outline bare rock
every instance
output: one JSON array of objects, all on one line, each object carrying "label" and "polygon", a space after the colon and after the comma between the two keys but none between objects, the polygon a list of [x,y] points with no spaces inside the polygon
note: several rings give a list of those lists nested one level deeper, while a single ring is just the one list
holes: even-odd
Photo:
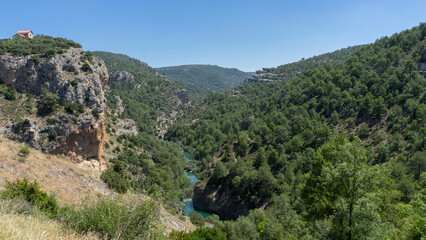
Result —
[{"label": "bare rock", "polygon": [[[102,59],[94,55],[90,61],[81,60],[87,55],[81,48],[71,48],[62,54],[58,54],[51,58],[42,58],[38,61],[34,61],[31,56],[12,56],[6,55],[0,56],[0,82],[13,86],[20,92],[32,94],[36,100],[40,99],[43,89],[47,89],[59,97],[59,104],[64,106],[70,103],[76,103],[84,106],[84,112],[78,115],[74,115],[60,110],[46,117],[36,116],[31,116],[29,120],[23,123],[15,122],[9,122],[2,130],[3,134],[10,138],[26,142],[33,147],[50,153],[66,155],[78,161],[85,159],[96,159],[101,161],[105,139],[105,117],[104,112],[106,107],[103,89],[108,82],[108,74],[107,69]],[[58,136],[48,139],[48,134],[54,130]]]},{"label": "bare rock", "polygon": [[177,97],[182,104],[189,106],[191,103],[190,97],[188,92],[184,89],[180,90],[175,90],[173,91],[173,95]]},{"label": "bare rock", "polygon": [[116,136],[125,135],[135,135],[135,137],[138,133],[136,126],[134,121],[130,119],[118,119],[117,122]]}]

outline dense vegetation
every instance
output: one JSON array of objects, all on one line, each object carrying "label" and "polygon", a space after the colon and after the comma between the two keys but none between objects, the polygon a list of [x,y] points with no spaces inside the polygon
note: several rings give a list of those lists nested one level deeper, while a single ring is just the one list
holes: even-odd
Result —
[{"label": "dense vegetation", "polygon": [[234,68],[225,68],[213,65],[185,65],[181,66],[177,66],[157,68],[160,73],[164,74],[177,84],[183,86],[190,94],[194,100],[200,100],[205,97],[210,93],[215,92],[221,92],[232,89],[241,83],[252,74],[250,73],[246,73]]},{"label": "dense vegetation", "polygon": [[190,187],[190,183],[184,171],[185,160],[179,147],[175,144],[165,141],[159,141],[153,136],[142,134],[137,136],[121,135],[117,140],[123,143],[123,149],[120,149],[118,157],[112,160],[113,164],[101,177],[110,187],[118,192],[123,193],[130,189],[140,192],[162,196],[166,200],[176,203],[185,197],[185,193]]},{"label": "dense vegetation", "polygon": [[48,36],[40,35],[35,35],[33,39],[27,38],[16,37],[9,39],[0,39],[0,55],[8,53],[15,55],[24,55],[37,54],[50,57],[56,54],[61,54],[70,47],[81,48],[81,45],[70,40],[62,38],[56,38]]},{"label": "dense vegetation", "polygon": [[360,49],[363,46],[361,45],[341,49],[330,53],[323,54],[306,59],[303,59],[297,62],[278,66],[270,70],[274,73],[281,74],[285,74],[293,72],[297,73],[298,72],[304,72],[308,70],[316,68],[326,63],[342,63],[346,60],[348,56]]},{"label": "dense vegetation", "polygon": [[[195,157],[201,160],[200,175],[220,192],[230,192],[233,199],[242,205],[255,208],[268,202],[271,206],[264,212],[256,210],[238,220],[223,223],[222,228],[230,239],[291,239],[295,238],[342,239],[419,239],[425,236],[426,204],[425,182],[426,176],[426,80],[422,72],[416,72],[420,65],[426,64],[426,23],[392,36],[379,39],[373,44],[361,47],[342,63],[336,62],[323,64],[294,78],[273,82],[246,83],[235,91],[209,96],[200,106],[204,111],[196,108],[171,127],[167,137],[190,146]],[[318,66],[308,64],[303,69]]]}]

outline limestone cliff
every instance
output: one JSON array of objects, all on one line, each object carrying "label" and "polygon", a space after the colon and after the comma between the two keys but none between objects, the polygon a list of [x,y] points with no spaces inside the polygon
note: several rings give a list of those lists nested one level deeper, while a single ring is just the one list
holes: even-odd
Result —
[{"label": "limestone cliff", "polygon": [[[0,134],[12,139],[26,142],[35,148],[50,153],[66,155],[78,161],[85,159],[94,159],[101,160],[105,138],[105,101],[103,89],[108,81],[108,72],[102,59],[85,52],[80,48],[71,48],[50,58],[36,55],[17,56],[7,55],[0,55],[0,82],[17,89],[19,98],[29,97],[39,104],[44,89],[58,96],[59,107],[47,116],[33,113],[18,115],[23,121],[17,121],[15,116],[9,112],[2,112],[3,118],[0,127]],[[9,104],[23,104],[22,99],[8,102],[1,102],[2,106]],[[78,106],[78,112],[69,109],[65,112],[66,106]]]}]

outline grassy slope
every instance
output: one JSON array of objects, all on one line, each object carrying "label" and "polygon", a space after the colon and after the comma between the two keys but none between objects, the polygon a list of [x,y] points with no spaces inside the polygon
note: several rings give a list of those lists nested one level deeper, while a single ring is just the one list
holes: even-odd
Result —
[{"label": "grassy slope", "polygon": [[[64,158],[52,155],[46,154],[34,149],[30,149],[29,155],[24,158],[20,156],[19,152],[23,145],[19,143],[0,137],[0,190],[3,190],[7,181],[13,181],[17,179],[27,178],[31,182],[35,180],[40,184],[41,188],[51,194],[55,195],[61,205],[68,204],[77,204],[87,197],[95,199],[103,195],[108,195],[115,194],[108,190],[106,184],[99,179],[100,173],[96,168],[90,168],[73,163]],[[38,216],[22,216],[5,210],[5,204],[0,200],[0,239],[56,239],[61,236],[64,239],[79,239],[79,235],[75,235],[71,232],[65,232],[61,230],[61,225],[55,222],[41,218]],[[195,231],[195,226],[186,219],[182,221],[179,217],[169,213],[162,207],[160,207],[160,224],[165,233],[169,233],[173,230],[181,231],[186,230]],[[137,194],[127,194],[126,198],[148,199],[147,195]],[[18,223],[26,221],[26,223],[19,226],[11,227],[14,223]],[[33,229],[40,229],[40,231],[33,231]],[[91,240],[91,235],[86,237]],[[43,225],[47,225],[44,227],[38,227]]]}]

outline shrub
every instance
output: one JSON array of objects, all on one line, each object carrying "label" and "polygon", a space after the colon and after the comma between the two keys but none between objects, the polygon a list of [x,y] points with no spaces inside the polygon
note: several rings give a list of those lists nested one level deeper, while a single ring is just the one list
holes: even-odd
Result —
[{"label": "shrub", "polygon": [[40,57],[36,55],[32,55],[31,58],[32,61],[36,64],[40,63]]},{"label": "shrub", "polygon": [[190,233],[186,233],[182,231],[174,231],[169,235],[170,239],[175,240],[225,240],[227,239],[226,234],[216,227],[212,228],[206,227],[202,227],[204,228],[200,228],[195,231]]},{"label": "shrub", "polygon": [[82,71],[87,72],[92,72],[92,70],[89,64],[85,62],[82,66],[81,69]]},{"label": "shrub", "polygon": [[58,135],[55,129],[53,129],[49,131],[48,136],[49,140],[56,140],[56,139]]},{"label": "shrub", "polygon": [[116,191],[120,193],[126,193],[129,188],[130,184],[128,180],[128,178],[123,162],[119,161],[117,161],[111,166],[101,175],[101,179],[107,184],[110,189],[114,189]]},{"label": "shrub", "polygon": [[4,93],[5,99],[10,100],[15,100],[16,98],[16,89],[12,86],[8,86],[6,92]]},{"label": "shrub", "polygon": [[66,104],[66,105],[64,109],[69,113],[83,113],[84,111],[84,105],[76,103],[70,103]]},{"label": "shrub", "polygon": [[14,182],[7,182],[7,185],[4,191],[1,192],[1,196],[4,198],[13,199],[18,198],[22,198],[28,202],[42,211],[47,213],[52,216],[56,216],[58,209],[58,205],[56,200],[53,195],[49,195],[45,192],[41,190],[39,185],[35,180],[32,184],[27,179],[19,180],[19,179]]},{"label": "shrub", "polygon": [[78,85],[78,81],[76,79],[72,79],[74,80],[69,81],[69,84],[74,87]]},{"label": "shrub", "polygon": [[55,110],[58,105],[59,98],[60,97],[55,94],[50,92],[48,89],[44,88],[42,94],[41,99],[39,105],[39,114],[41,115],[45,115],[49,114]]},{"label": "shrub", "polygon": [[22,155],[27,156],[28,156],[28,155],[30,152],[29,146],[28,145],[24,145],[21,149],[20,152]]},{"label": "shrub", "polygon": [[151,201],[132,200],[126,201],[119,197],[114,198],[102,198],[97,201],[86,200],[81,206],[73,206],[62,208],[58,215],[58,219],[63,222],[69,227],[81,233],[86,233],[90,231],[97,232],[102,238],[107,239],[156,239],[152,230],[156,214],[155,213],[158,209],[156,205]]},{"label": "shrub", "polygon": [[201,227],[205,225],[205,220],[203,216],[199,213],[195,211],[194,211],[189,214],[189,215],[191,222],[197,226]]}]

